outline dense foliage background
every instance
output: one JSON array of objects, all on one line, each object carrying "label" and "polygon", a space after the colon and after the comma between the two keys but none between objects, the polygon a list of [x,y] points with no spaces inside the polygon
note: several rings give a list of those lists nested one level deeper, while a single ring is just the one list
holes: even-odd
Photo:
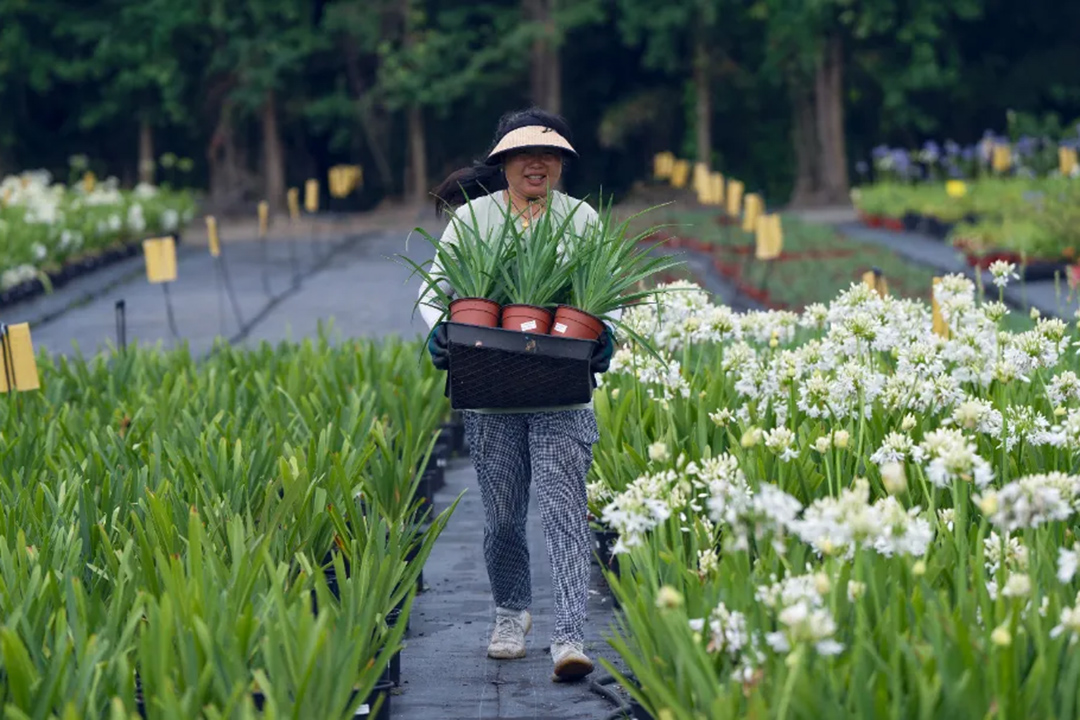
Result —
[{"label": "dense foliage background", "polygon": [[[579,0],[0,0],[0,174],[40,166],[66,177],[70,155],[85,154],[97,172],[116,174],[129,184],[141,178],[206,186],[211,206],[245,211],[264,195],[280,206],[285,188],[340,162],[360,163],[366,171],[362,207],[388,196],[418,197],[453,169],[481,154],[502,111],[534,103],[560,111],[573,123],[583,158],[569,177],[569,189],[622,191],[646,172],[653,153],[666,148],[731,171],[771,198],[818,204],[845,200],[859,162],[879,143],[914,147],[929,137],[971,143],[988,128],[1003,130],[1010,108],[1025,133],[1075,136],[1080,110],[1079,4],[1053,0]],[[172,165],[168,152],[192,162]]]}]

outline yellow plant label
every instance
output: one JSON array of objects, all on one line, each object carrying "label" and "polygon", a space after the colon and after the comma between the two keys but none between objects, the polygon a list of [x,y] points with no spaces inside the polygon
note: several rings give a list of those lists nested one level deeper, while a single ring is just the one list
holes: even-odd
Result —
[{"label": "yellow plant label", "polygon": [[268,232],[269,210],[268,201],[260,201],[258,204],[258,231],[260,237],[265,237]]},{"label": "yellow plant label", "polygon": [[675,158],[672,152],[665,151],[658,153],[654,156],[654,163],[653,168],[654,178],[660,180],[670,179],[672,175]]},{"label": "yellow plant label", "polygon": [[305,208],[307,212],[312,213],[318,212],[319,206],[319,185],[318,180],[310,179],[305,182]]},{"label": "yellow plant label", "polygon": [[742,228],[744,232],[754,232],[763,209],[763,204],[761,196],[756,193],[747,193],[744,199],[744,210]]},{"label": "yellow plant label", "polygon": [[1059,170],[1062,175],[1067,177],[1072,175],[1078,164],[1078,154],[1075,148],[1059,147]]},{"label": "yellow plant label", "polygon": [[703,192],[707,192],[707,184],[710,170],[705,162],[696,162],[694,166],[693,179],[693,188],[700,196]]},{"label": "yellow plant label", "polygon": [[83,188],[86,194],[92,193],[96,187],[96,178],[93,172],[89,172],[84,173],[83,180]]},{"label": "yellow plant label", "polygon": [[289,188],[287,191],[287,203],[291,219],[295,220],[299,219],[299,192],[297,188]]},{"label": "yellow plant label", "polygon": [[9,204],[12,191],[10,187],[4,189],[3,193],[0,196],[0,209],[6,208]]},{"label": "yellow plant label", "polygon": [[884,275],[873,271],[868,271],[863,274],[862,279],[863,283],[878,293],[880,297],[884,298],[888,293],[887,284]]},{"label": "yellow plant label", "polygon": [[932,329],[935,334],[946,339],[949,335],[949,332],[947,324],[944,319],[939,305],[936,298],[936,289],[942,279],[939,277],[934,277],[932,283]]},{"label": "yellow plant label", "polygon": [[177,264],[174,238],[171,236],[161,238],[156,238],[144,240],[143,245],[148,281],[153,284],[176,281],[177,276]]},{"label": "yellow plant label", "polygon": [[684,160],[678,160],[673,163],[671,178],[671,185],[678,189],[685,188],[688,180],[690,170],[688,161]]},{"label": "yellow plant label", "polygon": [[960,180],[950,180],[946,182],[945,190],[948,196],[954,198],[959,198],[965,196],[967,192],[967,187],[965,182]]},{"label": "yellow plant label", "polygon": [[40,389],[40,385],[29,325],[25,323],[4,326],[0,351],[0,392],[10,392],[13,386],[16,391],[27,391]]},{"label": "yellow plant label", "polygon": [[729,180],[727,184],[726,193],[726,210],[728,215],[733,216],[738,216],[741,208],[744,188],[744,183],[737,180]]},{"label": "yellow plant label", "polygon": [[724,201],[725,179],[722,173],[716,172],[710,175],[711,183],[710,200],[712,205],[722,205]]},{"label": "yellow plant label", "polygon": [[220,243],[216,219],[214,216],[207,216],[206,221],[208,237],[208,244],[210,255],[214,257],[219,257],[221,253]]},{"label": "yellow plant label", "polygon": [[781,256],[783,244],[782,230],[779,215],[762,215],[756,224],[755,241],[755,257],[759,260],[771,260]]},{"label": "yellow plant label", "polygon": [[992,154],[992,166],[995,172],[1003,173],[1008,171],[1011,167],[1012,161],[1011,147],[1008,145],[995,145]]}]

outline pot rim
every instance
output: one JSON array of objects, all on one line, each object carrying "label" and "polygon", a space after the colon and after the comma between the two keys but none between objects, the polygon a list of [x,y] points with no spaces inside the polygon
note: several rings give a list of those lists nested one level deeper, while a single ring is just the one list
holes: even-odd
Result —
[{"label": "pot rim", "polygon": [[511,303],[501,306],[504,311],[516,308],[526,308],[533,309],[545,312],[551,315],[555,314],[551,309],[543,306],[524,303]]}]

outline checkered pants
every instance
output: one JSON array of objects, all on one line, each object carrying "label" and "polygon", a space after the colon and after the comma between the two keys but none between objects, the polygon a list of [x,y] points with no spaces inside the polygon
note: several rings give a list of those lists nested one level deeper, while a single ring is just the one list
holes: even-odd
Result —
[{"label": "checkered pants", "polygon": [[599,438],[593,410],[569,410],[565,411],[518,414],[493,414],[463,413],[470,452],[476,469],[485,511],[484,554],[496,606],[516,610],[528,609],[532,602],[530,563],[526,532],[530,484],[534,484],[543,523],[547,549],[551,562],[554,588],[555,628],[551,642],[583,642],[586,621],[591,548],[587,516],[585,479],[592,461],[592,446]]}]

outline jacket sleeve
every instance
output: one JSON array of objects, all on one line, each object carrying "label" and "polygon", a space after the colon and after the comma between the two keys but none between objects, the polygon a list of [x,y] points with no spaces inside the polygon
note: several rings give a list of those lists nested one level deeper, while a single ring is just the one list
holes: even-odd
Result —
[{"label": "jacket sleeve", "polygon": [[[434,328],[436,324],[446,319],[446,309],[439,306],[437,296],[425,282],[420,286],[419,297],[419,306],[422,317],[429,328]],[[455,213],[450,219],[439,240],[440,246],[444,244],[452,244],[457,242],[457,233],[456,224],[459,220]],[[443,275],[443,270],[437,255],[432,262],[430,272],[433,277],[439,277]],[[448,295],[453,296],[453,289],[445,279],[441,279],[438,284]]]}]

